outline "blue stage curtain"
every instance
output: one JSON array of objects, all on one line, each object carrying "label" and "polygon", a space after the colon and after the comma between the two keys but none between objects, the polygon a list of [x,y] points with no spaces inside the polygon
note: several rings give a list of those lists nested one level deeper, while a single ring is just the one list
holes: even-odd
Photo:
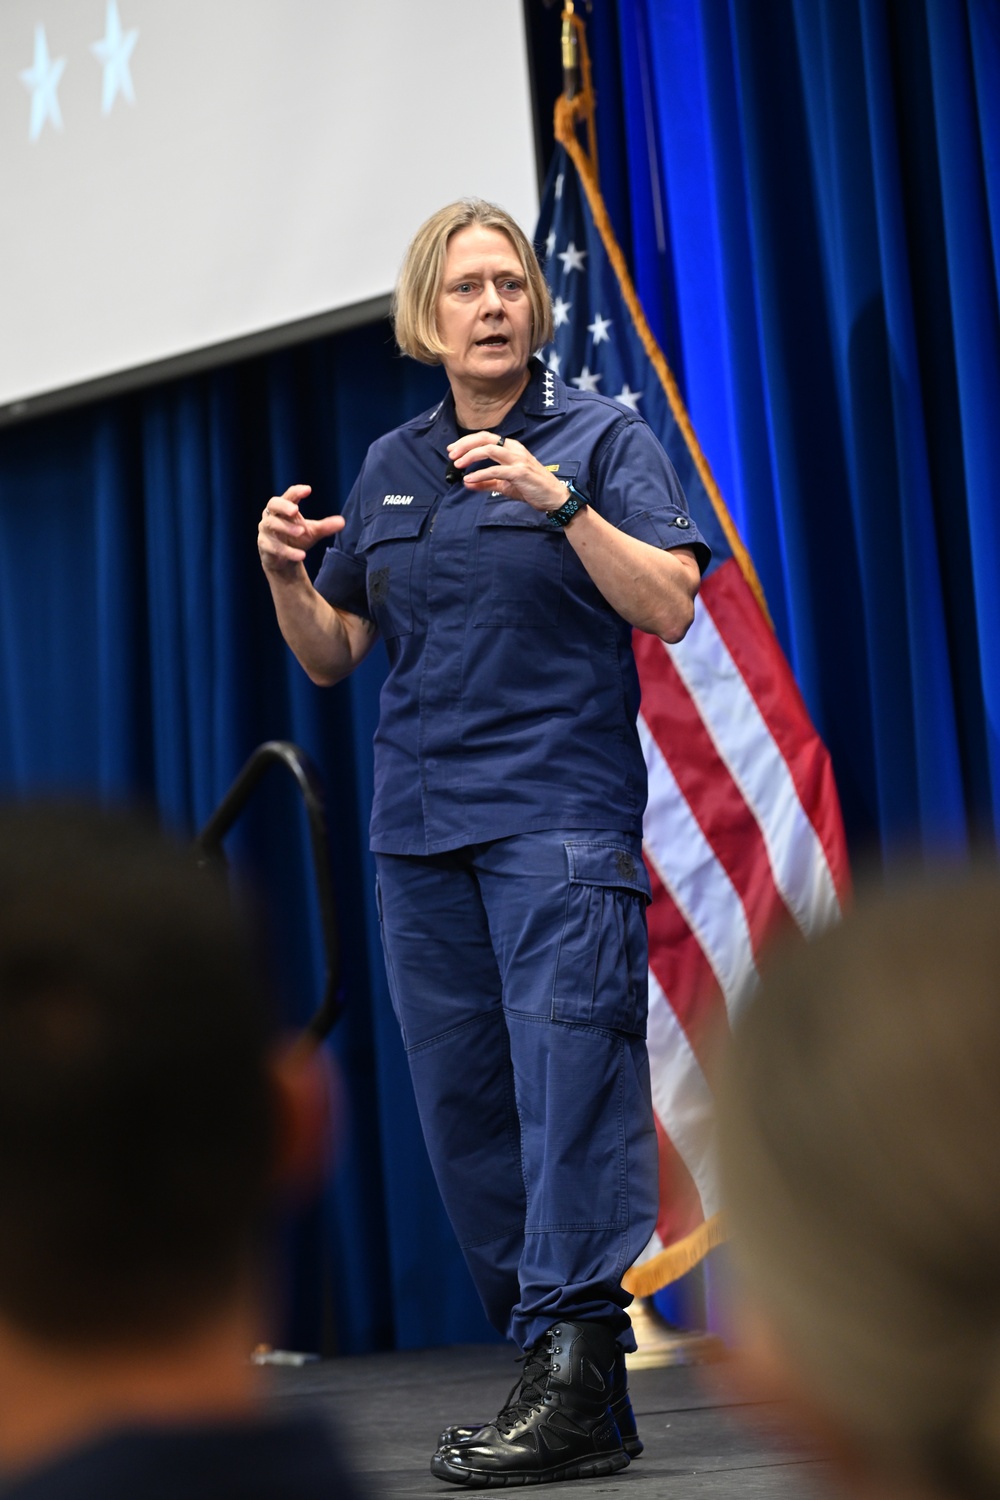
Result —
[{"label": "blue stage curtain", "polygon": [[[623,97],[632,238],[646,247],[634,260],[640,296],[672,359],[702,442],[762,577],[775,624],[833,759],[853,846],[858,853],[962,852],[971,840],[994,841],[999,813],[998,730],[1000,723],[1000,326],[996,294],[1000,189],[1000,7],[973,0],[617,0],[621,56],[633,83]],[[657,249],[656,224],[665,225],[667,243]]]},{"label": "blue stage curtain", "polygon": [[[380,324],[280,355],[26,424],[0,433],[0,796],[79,793],[152,805],[166,824],[189,836],[206,820],[255,745],[269,738],[291,738],[311,754],[325,781],[343,939],[345,1014],[332,1039],[347,1091],[340,1167],[326,1198],[289,1236],[285,1336],[299,1347],[336,1346],[342,1353],[492,1338],[438,1197],[420,1137],[407,1068],[384,980],[367,835],[372,779],[371,744],[384,665],[380,647],[351,680],[325,693],[310,684],[281,641],[255,548],[256,524],[267,496],[298,480],[314,484],[314,514],[339,508],[374,437],[440,398],[443,375],[398,358],[387,325]],[[319,999],[323,959],[309,873],[307,831],[291,784],[273,770],[229,849],[234,868],[262,892],[285,1021],[303,1022]]]}]

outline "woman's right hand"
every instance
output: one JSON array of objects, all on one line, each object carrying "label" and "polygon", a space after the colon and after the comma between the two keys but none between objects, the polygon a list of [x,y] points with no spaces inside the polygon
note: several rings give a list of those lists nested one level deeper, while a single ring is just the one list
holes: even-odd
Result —
[{"label": "woman's right hand", "polygon": [[264,571],[272,575],[289,574],[297,570],[304,560],[308,551],[317,541],[342,529],[345,523],[343,516],[333,515],[313,521],[301,515],[300,502],[311,494],[311,485],[290,485],[281,496],[271,497],[264,508],[258,528],[258,549]]},{"label": "woman's right hand", "polygon": [[315,590],[303,565],[307,552],[317,541],[342,530],[346,522],[341,515],[312,520],[301,515],[300,504],[312,491],[309,485],[292,485],[280,496],[272,497],[265,506],[258,528],[258,547],[284,639],[311,679],[319,685],[329,686],[345,677],[369,651],[377,638],[377,629],[370,620],[334,607]]}]

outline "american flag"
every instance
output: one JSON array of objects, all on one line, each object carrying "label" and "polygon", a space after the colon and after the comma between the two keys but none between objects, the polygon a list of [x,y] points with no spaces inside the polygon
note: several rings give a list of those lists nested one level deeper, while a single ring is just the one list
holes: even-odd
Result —
[{"label": "american flag", "polygon": [[769,622],[756,574],[715,486],[666,363],[642,315],[587,157],[571,129],[557,115],[558,146],[543,200],[536,237],[553,298],[556,338],[541,356],[568,384],[612,397],[642,414],[674,463],[699,529],[714,550],[690,631],[678,646],[637,631],[633,640],[643,692],[639,728],[650,778],[643,846],[655,896],[649,912],[649,1049],[660,1156],[660,1209],[655,1235],[624,1285],[646,1296],[689,1270],[722,1236],[712,1145],[713,1119],[710,1058],[720,1027],[727,1027],[758,983],[759,955],[778,929],[793,922],[807,939],[837,919],[850,882],[843,829],[830,763]]}]

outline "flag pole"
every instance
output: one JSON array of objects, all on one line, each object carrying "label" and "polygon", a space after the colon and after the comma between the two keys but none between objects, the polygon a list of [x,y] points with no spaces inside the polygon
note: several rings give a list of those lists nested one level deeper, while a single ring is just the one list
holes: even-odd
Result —
[{"label": "flag pole", "polygon": [[[574,10],[574,0],[566,0],[562,18],[562,53],[564,88],[554,107],[554,136],[576,166],[595,224],[616,275],[637,334],[660,381],[675,420],[687,446],[734,557],[768,624],[774,629],[762,586],[749,553],[741,538],[702,449],[673,374],[646,319],[600,192],[595,118],[596,106],[584,23]],[[587,126],[587,150],[583,148],[578,133],[581,122]]]},{"label": "flag pole", "polygon": [[[563,13],[561,41],[563,74],[563,97],[571,103],[578,101],[588,132],[588,163],[596,184],[599,179],[599,169],[596,130],[595,105],[589,54],[584,23],[575,12],[574,0],[566,0]],[[559,141],[558,128],[555,133]]]}]

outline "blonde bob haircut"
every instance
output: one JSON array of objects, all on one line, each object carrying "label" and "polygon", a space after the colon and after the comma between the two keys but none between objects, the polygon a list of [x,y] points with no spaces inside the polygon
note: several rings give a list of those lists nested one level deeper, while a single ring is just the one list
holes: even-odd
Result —
[{"label": "blonde bob haircut", "polygon": [[392,315],[396,340],[402,352],[424,364],[438,365],[449,352],[438,334],[435,306],[441,285],[447,246],[452,234],[474,225],[503,232],[511,242],[524,268],[532,318],[531,346],[534,351],[552,340],[554,332],[549,291],[532,245],[515,220],[504,209],[481,199],[463,199],[441,208],[418,229],[404,257],[393,298]]}]

